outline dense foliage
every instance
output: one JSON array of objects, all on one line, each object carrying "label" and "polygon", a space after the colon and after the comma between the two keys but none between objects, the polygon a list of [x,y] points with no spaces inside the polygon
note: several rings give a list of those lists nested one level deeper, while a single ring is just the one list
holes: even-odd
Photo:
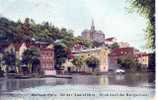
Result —
[{"label": "dense foliage", "polygon": [[123,57],[118,59],[118,64],[121,66],[119,67],[125,70],[130,72],[134,72],[139,71],[137,72],[143,71],[143,68],[140,63],[136,60],[130,57]]},{"label": "dense foliage", "polygon": [[119,48],[119,47],[118,43],[114,43],[110,46],[110,50],[111,49]]},{"label": "dense foliage", "polygon": [[130,10],[134,11],[133,10],[137,12],[145,17],[146,17],[147,21],[146,34],[147,32],[146,36],[147,40],[147,46],[150,48],[155,49],[155,0],[129,0],[130,2],[130,7],[129,5]]},{"label": "dense foliage", "polygon": [[79,56],[76,56],[72,61],[72,63],[76,66],[74,67],[78,70],[76,71],[80,71],[80,70],[84,63],[83,58]]},{"label": "dense foliage", "polygon": [[6,71],[9,72],[16,72],[15,68],[16,62],[15,64],[16,58],[16,56],[14,52],[12,51],[10,52],[5,52],[3,56],[3,60],[5,65],[6,65]]},{"label": "dense foliage", "polygon": [[[92,43],[90,41],[86,40],[81,37],[80,36],[76,37],[73,36],[73,32],[72,30],[68,30],[65,28],[61,28],[56,27],[50,23],[48,22],[44,22],[40,24],[35,23],[35,22],[33,19],[27,18],[22,23],[20,20],[16,22],[8,20],[7,18],[1,17],[0,20],[0,44],[18,42],[27,41],[31,41],[33,40],[46,42],[53,43],[55,46],[55,51],[54,49],[55,55],[55,66],[56,68],[61,67],[62,63],[64,63],[70,53],[71,48],[76,44],[80,44],[85,46],[83,47],[88,47],[92,46]],[[23,59],[27,61],[24,62],[32,63],[27,59],[31,59],[32,61],[32,56],[34,56],[30,54],[34,52],[31,48],[31,50],[27,50],[24,54]],[[60,41],[60,43],[58,42],[55,41]]]},{"label": "dense foliage", "polygon": [[69,49],[64,48],[64,46],[60,44],[61,45],[58,44],[54,46],[54,51],[55,65],[55,69],[59,70],[62,69],[62,65],[66,60],[68,57],[69,51],[66,51]]},{"label": "dense foliage", "polygon": [[0,41],[15,42],[21,41],[34,39],[39,41],[43,41],[52,43],[57,40],[63,40],[63,43],[67,46],[65,47],[70,48],[76,43],[81,43],[88,47],[90,46],[90,43],[86,40],[85,40],[80,37],[75,37],[73,36],[73,32],[72,30],[68,30],[65,28],[61,28],[56,27],[50,23],[48,22],[44,22],[40,24],[34,23],[36,22],[32,19],[26,18],[23,23],[20,20],[16,22],[8,20],[7,18],[1,17],[0,20]]},{"label": "dense foliage", "polygon": [[40,58],[40,54],[39,51],[35,48],[28,48],[28,49],[24,51],[22,58],[22,63],[26,65],[29,69],[29,70],[31,73],[36,70],[40,68],[37,68],[40,63],[39,56]]},{"label": "dense foliage", "polygon": [[100,62],[99,61],[96,57],[92,56],[88,57],[85,61],[88,67],[93,69],[92,70],[94,73],[94,70],[98,67],[99,67]]}]

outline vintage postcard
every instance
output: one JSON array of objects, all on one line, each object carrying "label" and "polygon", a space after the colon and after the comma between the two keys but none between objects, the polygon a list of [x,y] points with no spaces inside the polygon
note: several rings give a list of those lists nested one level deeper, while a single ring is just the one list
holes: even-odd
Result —
[{"label": "vintage postcard", "polygon": [[156,70],[155,57],[155,33],[155,0],[0,0],[0,100],[156,100],[155,77]]}]

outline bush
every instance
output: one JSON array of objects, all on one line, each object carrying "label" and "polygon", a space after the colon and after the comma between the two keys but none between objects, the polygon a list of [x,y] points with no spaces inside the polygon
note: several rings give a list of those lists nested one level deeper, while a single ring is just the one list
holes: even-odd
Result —
[{"label": "bush", "polygon": [[92,68],[93,73],[95,69],[95,68],[99,67],[99,63],[100,63],[98,59],[96,57],[92,56],[90,57],[88,57],[85,62],[86,62],[87,66],[90,68]]},{"label": "bush", "polygon": [[81,68],[83,64],[83,59],[79,56],[77,57],[75,57],[72,61],[72,62],[75,66],[78,71],[80,71]]},{"label": "bush", "polygon": [[143,71],[143,69],[140,63],[136,60],[130,57],[122,57],[118,59],[118,64],[121,66],[119,67],[125,70],[133,72],[138,71],[138,72]]}]

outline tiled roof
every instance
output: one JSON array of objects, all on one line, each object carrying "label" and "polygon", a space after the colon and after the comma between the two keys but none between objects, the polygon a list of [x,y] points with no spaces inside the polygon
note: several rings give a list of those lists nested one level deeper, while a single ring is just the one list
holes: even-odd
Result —
[{"label": "tiled roof", "polygon": [[112,37],[110,38],[105,39],[105,41],[111,41],[116,38]]}]

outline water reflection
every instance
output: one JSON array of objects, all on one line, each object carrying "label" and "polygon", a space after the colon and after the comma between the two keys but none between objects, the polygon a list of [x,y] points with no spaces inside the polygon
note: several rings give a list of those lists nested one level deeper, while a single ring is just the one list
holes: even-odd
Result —
[{"label": "water reflection", "polygon": [[13,79],[9,79],[7,80],[2,80],[0,83],[0,90],[2,91],[6,91],[19,90],[25,88],[33,87],[41,85],[42,85],[46,82],[43,80],[25,80]]},{"label": "water reflection", "polygon": [[120,75],[111,75],[109,78],[109,84],[118,85],[122,85],[134,87],[143,86],[144,83],[150,85],[152,84],[152,87],[154,87],[155,75],[150,73],[151,74],[145,74],[147,73],[142,74],[130,73],[132,74]]},{"label": "water reflection", "polygon": [[127,74],[125,75],[104,75],[100,76],[84,75],[73,75],[73,78],[71,79],[50,78],[32,79],[10,79],[4,80],[6,79],[1,79],[0,84],[0,91],[7,91],[20,90],[26,88],[42,86],[47,86],[64,85],[96,85],[105,86],[116,85],[120,85],[134,87],[146,87],[151,88],[149,87],[154,87],[154,82],[155,76],[151,74]]}]

